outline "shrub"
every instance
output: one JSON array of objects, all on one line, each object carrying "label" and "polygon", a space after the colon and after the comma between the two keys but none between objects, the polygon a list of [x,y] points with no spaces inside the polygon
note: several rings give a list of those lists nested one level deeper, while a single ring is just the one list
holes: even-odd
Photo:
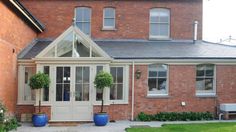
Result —
[{"label": "shrub", "polygon": [[[104,90],[107,86],[108,88],[112,86],[113,82],[113,78],[111,74],[107,72],[102,71],[100,72],[96,75],[94,83],[97,89],[101,89],[102,91],[102,96],[104,91]],[[104,106],[103,102],[104,104],[103,95],[102,97],[102,101],[100,113],[103,113],[103,104]]]},{"label": "shrub", "polygon": [[5,106],[0,102],[0,132],[7,132],[14,129],[16,130],[19,125],[15,117],[10,116],[6,116],[6,114],[7,110]]},{"label": "shrub", "polygon": [[138,113],[137,120],[144,121],[152,121],[150,120],[157,121],[188,121],[205,120],[212,120],[213,118],[213,114],[209,112],[161,112],[154,115],[149,115],[142,112],[139,115]]}]

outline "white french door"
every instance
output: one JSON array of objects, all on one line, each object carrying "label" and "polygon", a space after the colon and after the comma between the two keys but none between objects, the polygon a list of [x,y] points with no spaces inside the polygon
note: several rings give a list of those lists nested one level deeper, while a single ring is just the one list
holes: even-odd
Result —
[{"label": "white french door", "polygon": [[93,116],[92,94],[91,92],[92,86],[93,81],[92,74],[91,66],[58,66],[56,67],[55,78],[55,82],[54,97],[52,105],[52,120],[57,121],[91,121]]}]

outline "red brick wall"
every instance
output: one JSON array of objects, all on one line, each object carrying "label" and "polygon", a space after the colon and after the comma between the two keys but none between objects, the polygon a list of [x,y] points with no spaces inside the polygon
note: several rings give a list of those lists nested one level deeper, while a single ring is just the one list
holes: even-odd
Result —
[{"label": "red brick wall", "polygon": [[[99,38],[106,39],[104,38],[115,39],[148,39],[149,35],[149,9],[157,7],[167,8],[171,9],[171,35],[170,35],[172,39],[192,39],[193,25],[194,20],[199,20],[199,39],[201,39],[202,33],[202,0],[160,0],[156,1],[152,0],[147,1],[145,0],[128,0],[124,1],[112,0],[101,0],[97,1],[93,0],[88,1],[86,0],[68,0],[64,1],[60,0],[19,0],[41,21],[46,25],[46,31],[40,35],[40,37],[47,38],[54,38],[61,34],[66,29],[72,24],[72,19],[74,16],[74,8],[78,6],[87,6],[92,8],[92,25],[91,23],[92,37],[95,38]],[[103,13],[103,7],[116,7],[116,31],[102,31]]]},{"label": "red brick wall", "polygon": [[[15,111],[17,95],[17,54],[28,44],[35,38],[37,34],[27,25],[25,23],[22,19],[17,16],[0,1],[0,19],[1,17],[0,26],[0,79],[0,100],[3,100],[7,107],[10,112],[14,112]],[[15,50],[14,54],[13,50]]]},{"label": "red brick wall", "polygon": [[[195,86],[196,83],[195,78],[196,74],[196,70],[194,65],[169,65],[169,98],[147,98],[148,81],[147,80],[147,66],[143,65],[139,65],[141,66],[136,66],[136,69],[138,69],[142,72],[142,76],[139,80],[135,79],[135,115],[142,111],[148,113],[153,114],[159,112],[170,112],[174,111],[177,112],[186,111],[203,112],[208,111],[212,112],[216,112],[216,106],[218,107],[220,103],[236,103],[236,74],[236,66],[223,66],[217,65],[216,71],[217,79],[216,90],[217,88],[217,97],[210,97],[206,98],[202,97],[196,97],[195,92],[196,87]],[[179,104],[183,101],[187,102],[184,108]]]},{"label": "red brick wall", "polygon": [[218,99],[219,103],[236,103],[236,66],[232,66],[222,65],[221,66],[217,66],[217,87]]}]

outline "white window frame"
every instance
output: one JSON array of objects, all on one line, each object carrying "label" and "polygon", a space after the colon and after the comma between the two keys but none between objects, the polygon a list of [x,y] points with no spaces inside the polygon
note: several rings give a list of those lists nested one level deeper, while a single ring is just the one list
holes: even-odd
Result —
[{"label": "white window frame", "polygon": [[[196,75],[195,79],[196,77],[195,81],[196,80],[195,88],[196,86],[196,96],[203,97],[207,96],[205,97],[212,96],[216,96],[216,65],[214,64],[200,64],[196,65]],[[197,80],[196,79],[198,78],[197,75],[197,66],[199,65],[213,65],[214,69],[213,67],[213,73],[214,71],[213,75],[214,73],[213,78],[213,89],[211,91],[205,90],[197,90]],[[205,75],[204,78],[206,78]],[[204,70],[205,72],[205,69]]]},{"label": "white window frame", "polygon": [[[167,66],[167,70],[166,73],[167,71],[166,75],[167,73],[166,78],[166,88],[165,93],[158,92],[156,93],[150,93],[149,90],[149,86],[148,84],[147,93],[147,97],[168,97],[169,93],[169,65],[165,64],[152,64],[148,65],[148,69],[147,72],[148,72],[147,81],[148,83],[149,78],[154,78],[159,79],[158,74],[158,65],[166,65]],[[157,76],[158,77],[149,77],[149,66],[151,65],[155,65],[156,66]]]},{"label": "white window frame", "polygon": [[[116,9],[112,7],[107,7],[103,9],[103,30],[115,30],[116,24]],[[105,17],[106,8],[107,9],[112,9],[114,12],[114,17]],[[106,26],[105,23],[105,19],[114,19],[114,21],[113,26]]]},{"label": "white window frame", "polygon": [[21,65],[18,67],[18,94],[17,105],[34,105],[36,101],[36,97],[37,95],[36,91],[34,91],[35,93],[35,100],[24,100],[24,92],[25,86],[24,88],[25,76],[25,69],[26,67],[30,67],[35,68],[35,72],[37,72],[36,67],[34,66],[27,66],[29,65],[25,66]]},{"label": "white window frame", "polygon": [[[155,39],[160,40],[158,39],[163,40],[164,38],[164,40],[168,39],[166,40],[170,39],[170,16],[171,12],[170,14],[170,9],[164,8],[152,8],[151,10],[150,8],[149,15],[149,39]],[[151,33],[151,24],[158,24],[156,25],[160,24],[164,24],[168,25],[168,34],[167,36],[163,36],[153,35]],[[152,22],[151,20],[151,16],[152,12],[156,12],[154,11],[160,12],[158,11],[168,12],[169,16],[168,17],[168,22],[157,22],[159,21],[155,22]],[[158,30],[160,29],[155,29]]]},{"label": "white window frame", "polygon": [[109,69],[112,67],[123,67],[123,99],[121,100],[110,100],[110,87],[109,90],[109,96],[110,104],[128,104],[129,87],[129,66],[127,65],[111,65]]},{"label": "white window frame", "polygon": [[[75,25],[78,23],[89,23],[90,25],[90,27],[89,34],[83,33],[85,34],[89,36],[90,37],[91,37],[91,33],[92,27],[91,28],[92,16],[92,9],[89,7],[76,7],[74,10],[74,21]],[[76,19],[77,13],[76,9],[79,9],[77,8],[88,9],[90,10],[90,15],[89,13],[90,17],[90,21],[77,21]],[[83,29],[79,29],[82,31],[83,32]],[[79,27],[78,26],[78,28],[79,28]]]}]

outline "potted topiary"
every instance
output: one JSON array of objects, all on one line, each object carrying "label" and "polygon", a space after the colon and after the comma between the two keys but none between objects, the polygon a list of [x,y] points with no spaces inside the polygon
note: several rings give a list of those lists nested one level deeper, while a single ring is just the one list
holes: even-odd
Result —
[{"label": "potted topiary", "polygon": [[[103,95],[104,90],[107,86],[108,88],[112,86],[113,82],[113,78],[111,74],[103,71],[100,72],[96,75],[94,83],[96,88],[102,90],[102,95]],[[102,96],[101,109],[99,113],[95,113],[94,116],[94,122],[96,126],[105,126],[107,123],[109,119],[109,117],[107,113],[103,111],[103,107],[104,103],[103,96]]]},{"label": "potted topiary", "polygon": [[41,89],[42,89],[49,86],[50,82],[49,76],[46,74],[40,72],[34,75],[30,78],[30,82],[29,84],[32,89],[36,89],[39,90],[39,109],[38,113],[34,113],[32,117],[32,121],[34,126],[39,127],[45,126],[47,124],[48,120],[48,118],[46,114],[41,112]]}]

